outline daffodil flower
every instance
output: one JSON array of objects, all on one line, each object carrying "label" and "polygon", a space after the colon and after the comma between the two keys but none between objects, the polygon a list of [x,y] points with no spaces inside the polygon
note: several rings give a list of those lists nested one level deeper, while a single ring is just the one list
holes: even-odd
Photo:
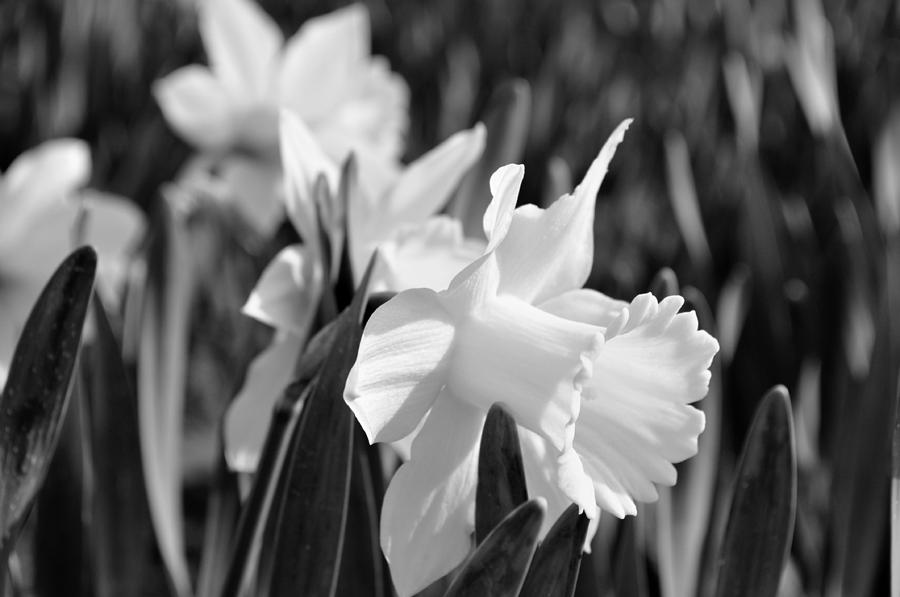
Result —
[{"label": "daffodil flower", "polygon": [[648,293],[626,303],[582,287],[592,267],[594,202],[609,163],[628,126],[626,121],[610,137],[579,187],[544,210],[530,204],[514,210],[523,173],[522,166],[501,167],[490,180],[493,199],[484,216],[484,228],[489,241],[484,254],[456,276],[444,292],[416,288],[402,292],[373,313],[365,329],[356,362],[347,381],[344,398],[372,442],[395,442],[420,428],[412,444],[411,459],[398,470],[385,493],[380,540],[400,596],[411,595],[459,565],[471,548],[480,432],[487,412],[493,403],[503,403],[519,424],[529,494],[548,499],[548,523],[573,501],[595,521],[601,507],[618,516],[635,513],[634,500],[655,500],[655,484],[675,483],[674,463],[694,455],[704,423],[703,413],[689,404],[706,395],[710,363],[719,345],[710,335],[698,330],[694,313],[678,313],[683,299],[673,296],[659,302]]},{"label": "daffodil flower", "polygon": [[[329,237],[334,262],[340,261],[342,219],[335,205],[315,205],[313,189],[319,176],[324,176],[334,196],[339,182],[339,167],[327,154],[302,119],[285,110],[281,124],[281,154],[284,166],[288,215],[304,242],[284,248],[266,269],[244,307],[245,313],[277,330],[272,344],[253,361],[243,387],[228,412],[225,430],[226,456],[232,469],[247,472],[254,471],[275,400],[290,381],[297,355],[306,341],[324,286],[336,272],[322,272],[319,221],[336,225],[323,236]],[[376,247],[384,254],[371,283],[374,289],[398,291],[414,287],[444,288],[455,274],[483,252],[485,241],[464,238],[460,223],[452,218],[432,215],[442,208],[465,173],[482,154],[485,137],[484,127],[480,124],[469,130],[457,133],[401,171],[381,173],[382,181],[373,187],[360,185],[350,193],[347,217],[351,265],[355,277],[359,278]]]},{"label": "daffodil flower", "polygon": [[369,17],[363,5],[353,5],[308,21],[286,42],[276,23],[252,0],[206,0],[199,5],[199,28],[210,66],[188,65],[157,81],[153,91],[166,119],[179,135],[206,154],[188,168],[188,180],[213,169],[231,185],[239,208],[248,220],[264,231],[271,231],[284,214],[277,191],[278,112],[283,108],[295,112],[309,126],[328,155],[340,163],[352,150],[361,162],[364,175],[394,168],[403,148],[407,120],[408,90],[403,80],[391,72],[385,60],[370,55]]},{"label": "daffodil flower", "polygon": [[84,142],[72,139],[60,139],[47,142],[20,155],[0,178],[0,388],[5,382],[7,371],[18,336],[37,297],[53,271],[79,241],[95,246],[99,256],[98,291],[113,293],[116,280],[121,280],[124,250],[142,234],[144,225],[142,213],[130,202],[95,192],[77,192],[90,178],[91,163],[89,149]]}]

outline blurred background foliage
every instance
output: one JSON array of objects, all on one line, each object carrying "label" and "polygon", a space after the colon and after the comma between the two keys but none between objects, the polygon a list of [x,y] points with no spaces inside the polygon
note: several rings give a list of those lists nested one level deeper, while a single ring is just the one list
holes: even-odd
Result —
[{"label": "blurred background foliage", "polygon": [[[891,441],[898,368],[898,235],[900,147],[900,2],[824,0],[825,31],[832,36],[840,122],[816,126],[803,99],[804,79],[786,67],[803,28],[817,26],[807,9],[817,3],[751,0],[562,0],[366,1],[372,17],[374,53],[386,56],[412,88],[407,157],[411,159],[482,117],[498,89],[514,77],[526,81],[530,93],[521,159],[527,166],[521,201],[541,204],[572,187],[613,127],[627,116],[636,120],[609,173],[598,202],[595,265],[589,285],[623,299],[648,288],[658,269],[670,266],[682,284],[699,288],[718,321],[723,375],[718,484],[725,487],[758,401],[773,384],[785,384],[793,398],[800,480],[797,520],[787,585],[807,594],[881,595],[888,583]],[[186,64],[205,61],[191,0],[3,0],[0,4],[0,169],[24,150],[52,137],[77,136],[91,143],[94,160],[93,186],[129,197],[150,212],[191,151],[167,127],[149,89],[153,81]],[[215,420],[232,393],[260,335],[235,315],[266,257],[252,254],[224,277],[216,270],[202,286],[224,290],[202,294],[193,329],[215,322],[222,335],[192,349],[192,406]],[[286,33],[344,2],[260,0]],[[197,262],[210,265],[232,246],[217,237],[218,223],[200,222]],[[200,534],[202,517],[185,504]],[[194,506],[205,508],[202,490]]]}]

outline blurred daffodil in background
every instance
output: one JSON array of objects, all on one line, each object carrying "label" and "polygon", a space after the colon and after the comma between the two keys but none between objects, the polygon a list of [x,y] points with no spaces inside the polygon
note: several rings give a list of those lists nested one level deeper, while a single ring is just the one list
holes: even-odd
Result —
[{"label": "blurred daffodil in background", "polygon": [[[281,122],[281,152],[285,174],[287,213],[304,242],[284,248],[267,267],[243,309],[245,313],[277,330],[272,344],[251,364],[244,386],[229,411],[226,422],[226,452],[232,468],[247,472],[254,470],[275,400],[289,382],[299,353],[308,338],[325,284],[333,283],[337,270],[325,271],[323,252],[328,251],[332,265],[340,262],[346,221],[351,269],[357,282],[374,250],[382,251],[371,282],[372,289],[398,291],[416,287],[445,288],[454,275],[480,255],[485,245],[483,239],[464,239],[460,222],[447,216],[434,215],[444,207],[461,179],[481,155],[486,137],[482,124],[457,133],[409,165],[386,176],[382,185],[365,186],[342,178],[337,164],[330,158],[301,118],[284,110]],[[346,206],[339,205],[340,185],[346,186]],[[321,179],[327,187],[322,194],[315,189]]]},{"label": "blurred daffodil in background", "polygon": [[370,56],[369,15],[363,5],[353,5],[308,21],[287,41],[276,24],[253,0],[209,0],[199,4],[199,28],[210,66],[188,65],[157,81],[153,91],[170,126],[202,154],[187,166],[181,182],[191,184],[212,178],[224,183],[239,212],[259,231],[269,235],[284,216],[277,154],[279,109],[289,109],[306,123],[330,159],[341,163],[352,151],[358,156],[364,183],[381,178],[383,172],[393,170],[403,150],[407,119],[408,89],[402,79],[391,72],[385,59]]},{"label": "blurred daffodil in background", "polygon": [[124,278],[128,249],[133,247],[143,232],[145,224],[142,213],[133,203],[110,195],[83,189],[91,175],[91,152],[84,142],[76,139],[59,139],[46,142],[21,154],[0,177],[0,387],[5,382],[7,371],[18,336],[32,306],[50,275],[68,253],[78,244],[91,244],[96,248],[99,258],[98,290],[108,299],[114,299]]},{"label": "blurred daffodil in background", "polygon": [[455,277],[446,290],[412,289],[400,293],[375,312],[365,328],[356,363],[348,376],[344,397],[372,443],[398,441],[417,431],[409,460],[394,476],[384,498],[380,541],[400,596],[414,594],[458,565],[471,549],[479,440],[486,413],[493,403],[502,403],[519,423],[529,495],[547,498],[551,522],[573,501],[595,522],[601,507],[619,517],[635,513],[634,500],[652,501],[658,498],[653,484],[675,484],[674,464],[695,454],[705,415],[690,404],[705,397],[710,376],[708,369],[719,344],[698,326],[694,313],[678,313],[684,300],[673,296],[659,302],[648,293],[626,303],[583,288],[593,262],[593,219],[596,196],[610,161],[628,126],[628,120],[613,133],[576,190],[544,210],[532,205],[515,208],[524,171],[521,166],[504,166],[490,179],[493,199],[483,218],[488,244],[483,254]]}]

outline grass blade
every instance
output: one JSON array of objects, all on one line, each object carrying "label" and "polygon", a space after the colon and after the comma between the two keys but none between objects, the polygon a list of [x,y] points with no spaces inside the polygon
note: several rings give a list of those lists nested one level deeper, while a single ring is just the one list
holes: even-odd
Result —
[{"label": "grass blade", "polygon": [[762,400],[748,434],[741,456],[730,512],[720,555],[716,596],[775,596],[788,555],[793,533],[797,493],[797,476],[793,426],[789,397],[785,388],[778,386],[770,391]]},{"label": "grass blade", "polygon": [[479,455],[475,515],[475,531],[476,543],[480,544],[491,531],[513,510],[528,499],[520,445],[515,421],[498,403],[490,408],[483,427]]}]

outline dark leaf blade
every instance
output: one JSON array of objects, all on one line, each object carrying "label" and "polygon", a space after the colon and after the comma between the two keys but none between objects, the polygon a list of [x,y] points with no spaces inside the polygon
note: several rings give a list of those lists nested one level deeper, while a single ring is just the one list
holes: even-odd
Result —
[{"label": "dark leaf blade", "polygon": [[537,544],[538,536],[546,511],[546,503],[540,498],[525,502],[508,515],[485,539],[464,564],[443,597],[514,597],[518,595],[524,581]]},{"label": "dark leaf blade", "polygon": [[82,329],[95,278],[97,259],[95,251],[89,247],[82,247],[70,254],[56,270],[38,298],[24,327],[11,364],[8,378],[0,403],[0,479],[0,528],[2,532],[0,547],[7,554],[15,541],[17,529],[28,511],[44,479],[57,442],[68,401],[70,383],[80,345]]},{"label": "dark leaf blade", "polygon": [[563,513],[551,528],[535,553],[531,566],[520,593],[520,597],[570,597],[574,594],[576,582],[578,578],[583,549],[590,521],[585,514],[579,512],[578,505],[572,504]]},{"label": "dark leaf blade", "polygon": [[121,350],[99,296],[95,294],[92,303],[92,314],[95,332],[92,342],[85,346],[85,356],[80,363],[85,390],[82,396],[86,413],[92,468],[91,523],[90,561],[94,569],[95,590],[98,597],[140,594],[146,587],[146,545],[154,539],[146,493],[138,436],[137,399],[122,358]]},{"label": "dark leaf blade", "polygon": [[268,595],[336,595],[341,563],[351,484],[355,418],[342,399],[346,379],[355,360],[362,334],[361,323],[366,302],[368,281],[375,261],[374,256],[350,306],[342,312],[336,323],[336,331],[321,370],[314,381],[290,445],[286,467],[285,492],[277,512],[273,512],[278,518],[271,578],[266,584]]},{"label": "dark leaf blade", "polygon": [[478,480],[476,492],[475,523],[476,544],[480,544],[496,525],[500,523],[510,512],[528,499],[524,469],[516,424],[514,419],[498,403],[490,408],[483,427],[478,462]]},{"label": "dark leaf blade", "polygon": [[743,449],[736,479],[734,494],[720,554],[716,595],[723,596],[752,595],[762,597],[776,594],[782,571],[787,559],[793,532],[797,494],[797,476],[792,417],[787,389],[777,386],[766,395],[758,408]]}]

